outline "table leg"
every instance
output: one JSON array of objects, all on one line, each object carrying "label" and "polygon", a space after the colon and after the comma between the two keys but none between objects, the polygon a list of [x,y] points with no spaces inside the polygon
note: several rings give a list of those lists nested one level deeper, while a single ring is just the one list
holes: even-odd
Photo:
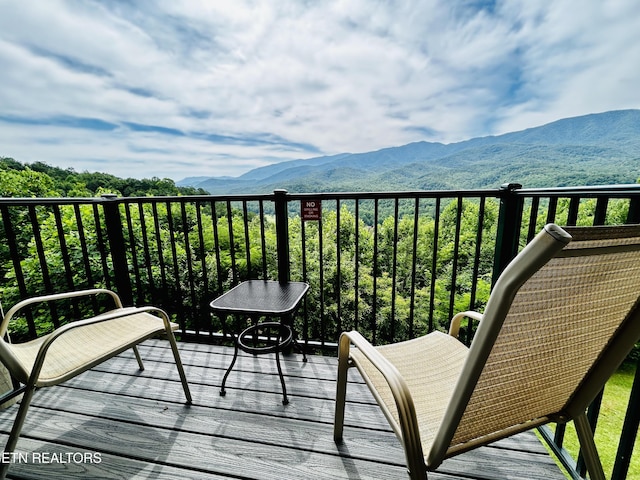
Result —
[{"label": "table leg", "polygon": [[287,405],[289,403],[286,388],[285,382],[282,370],[281,368],[280,359],[279,349],[276,349],[275,354],[277,367],[281,383],[283,392],[283,405]]},{"label": "table leg", "polygon": [[[306,353],[300,344],[297,339],[296,331],[294,327],[294,316],[293,314],[281,320],[291,329],[292,333],[292,337],[293,345],[303,356],[303,362],[306,363],[307,361]],[[290,350],[287,351],[290,352]]]},{"label": "table leg", "polygon": [[225,396],[226,394],[225,385],[228,377],[236,362],[238,356],[239,348],[238,343],[238,339],[236,338],[234,342],[234,355],[232,361],[227,370],[223,378],[223,380],[221,385],[220,396]]},{"label": "table leg", "polygon": [[303,358],[303,362],[306,363],[307,361],[306,353],[295,337],[295,333],[294,332],[293,341],[294,345],[301,354],[302,352]]}]

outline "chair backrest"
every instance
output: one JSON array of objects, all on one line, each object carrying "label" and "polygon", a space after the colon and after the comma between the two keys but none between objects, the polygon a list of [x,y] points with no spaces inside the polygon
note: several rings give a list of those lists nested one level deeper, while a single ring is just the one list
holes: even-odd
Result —
[{"label": "chair backrest", "polygon": [[640,226],[596,227],[575,227],[562,229],[549,224],[507,267],[496,284],[469,352],[465,372],[456,388],[455,399],[447,412],[448,422],[430,453],[439,458],[555,420],[568,420],[582,413],[603,387],[609,377],[626,357],[640,337]]}]

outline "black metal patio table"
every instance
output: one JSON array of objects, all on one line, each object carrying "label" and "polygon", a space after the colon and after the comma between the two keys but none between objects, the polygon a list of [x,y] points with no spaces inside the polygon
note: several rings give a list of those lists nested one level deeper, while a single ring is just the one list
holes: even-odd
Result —
[{"label": "black metal patio table", "polygon": [[[298,346],[293,329],[293,317],[309,288],[306,282],[284,282],[264,280],[250,280],[241,283],[215,299],[210,304],[211,309],[222,321],[223,329],[226,329],[226,317],[230,315],[236,317],[235,332],[230,333],[234,340],[234,356],[223,378],[220,393],[221,397],[226,394],[225,385],[228,377],[236,362],[240,350],[253,355],[275,353],[276,363],[283,392],[283,404],[288,404],[287,392],[280,362],[280,352],[292,345]],[[240,316],[245,316],[252,320],[251,325],[238,333]],[[260,322],[260,318],[278,318],[279,321]],[[305,352],[301,349],[303,356],[303,361],[307,362]]]}]

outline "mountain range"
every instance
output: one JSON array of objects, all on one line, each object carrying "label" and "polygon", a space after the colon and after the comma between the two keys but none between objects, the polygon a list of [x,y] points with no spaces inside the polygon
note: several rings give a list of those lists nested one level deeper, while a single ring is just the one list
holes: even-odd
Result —
[{"label": "mountain range", "polygon": [[506,182],[520,182],[525,188],[636,183],[640,178],[640,110],[620,110],[563,119],[541,126],[496,136],[479,137],[460,142],[447,144],[422,141],[365,153],[350,153],[281,162],[252,170],[238,177],[190,177],[177,182],[177,186],[191,186],[201,188],[212,194],[265,193],[281,188],[294,192],[383,191],[495,188]]}]

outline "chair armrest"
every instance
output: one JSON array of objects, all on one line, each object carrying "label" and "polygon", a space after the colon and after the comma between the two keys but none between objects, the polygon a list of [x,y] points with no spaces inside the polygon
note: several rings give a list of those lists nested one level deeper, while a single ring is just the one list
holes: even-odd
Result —
[{"label": "chair armrest", "polygon": [[4,336],[7,330],[10,320],[23,308],[34,304],[71,298],[103,294],[109,295],[113,298],[116,308],[122,308],[122,303],[118,295],[114,292],[110,290],[97,288],[99,289],[91,289],[68,292],[33,297],[20,301],[8,310],[0,326],[0,336]]},{"label": "chair armrest", "polygon": [[383,411],[394,431],[404,444],[406,452],[412,452],[413,458],[423,458],[421,441],[414,403],[411,394],[405,381],[396,367],[381,354],[359,333],[355,331],[342,333],[340,340],[340,355],[348,354],[349,342],[356,346],[360,351],[382,375],[390,388],[396,405],[399,422],[398,426],[394,417],[379,396],[370,381],[366,377],[365,379],[378,403]]},{"label": "chair armrest", "polygon": [[479,321],[483,320],[483,315],[477,312],[471,311],[465,311],[457,314],[452,318],[449,330],[449,335],[458,338],[461,320],[466,317]]}]

